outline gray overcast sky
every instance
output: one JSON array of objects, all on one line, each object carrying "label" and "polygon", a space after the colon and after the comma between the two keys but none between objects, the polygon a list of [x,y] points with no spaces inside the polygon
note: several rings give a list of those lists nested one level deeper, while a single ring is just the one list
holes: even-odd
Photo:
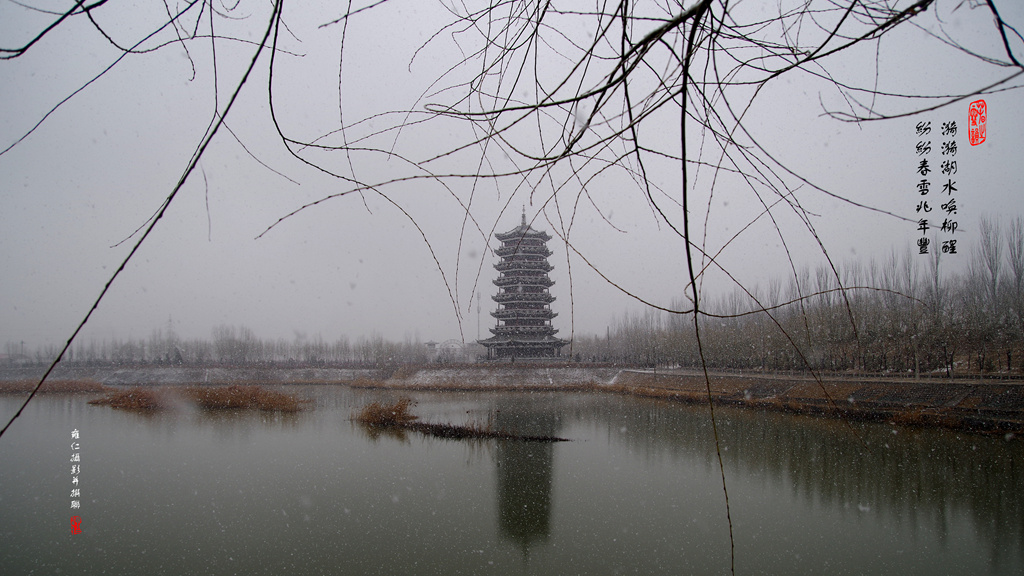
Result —
[{"label": "gray overcast sky", "polygon": [[[288,155],[270,119],[266,52],[221,131],[160,224],[104,300],[82,338],[145,337],[170,321],[181,336],[208,337],[216,325],[250,326],[260,337],[293,339],[297,331],[331,340],[377,333],[391,339],[477,338],[476,293],[484,295],[481,336],[491,324],[493,262],[483,236],[515,227],[524,206],[535,227],[569,236],[587,260],[620,286],[660,305],[669,305],[687,283],[682,243],[654,214],[627,170],[606,169],[582,186],[562,166],[549,178],[414,180],[355,194],[329,200],[286,220],[257,239],[268,226],[302,205],[352,187]],[[152,215],[172,190],[218,107],[222,108],[255,49],[269,18],[267,3],[241,3],[233,13],[242,20],[216,19],[217,34],[239,39],[217,41],[217,100],[208,38],[127,57],[48,117],[35,132],[0,157],[0,342],[60,343],[70,334],[135,241],[126,239]],[[306,141],[365,143],[397,154],[301,151],[305,157],[353,179],[373,183],[423,173],[402,158],[422,161],[475,138],[465,122],[442,119],[376,135],[404,118],[387,112],[457,100],[460,90],[439,91],[463,81],[475,70],[446,71],[475,48],[469,35],[442,34],[416,53],[452,17],[442,4],[394,0],[350,18],[348,25],[319,26],[341,15],[334,3],[288,3],[274,77],[276,118],[289,136]],[[958,122],[960,255],[950,263],[965,263],[981,215],[1017,216],[1022,212],[1024,116],[1019,89],[987,94],[989,137],[981,147],[966,144],[968,100],[919,116],[855,125],[823,116],[823,110],[847,110],[850,105],[833,86],[799,70],[767,84],[744,117],[747,130],[777,159],[815,184],[859,203],[916,220],[914,128],[919,121]],[[880,41],[827,61],[823,66],[840,81],[871,87],[890,92],[949,95],[982,87],[1011,73],[947,47],[925,32],[943,28],[978,54],[1006,59],[989,11],[941,1]],[[0,63],[0,150],[15,142],[57,104],[115,61],[121,53],[80,16],[43,38],[23,56]],[[919,234],[910,222],[852,206],[804,186],[795,193],[835,260],[877,258],[910,248]],[[638,305],[602,279],[557,238],[552,243],[559,334],[603,332],[613,316]],[[760,203],[740,179],[701,167],[691,179],[695,236],[712,253],[759,215]],[[741,281],[752,285],[788,272],[782,243],[770,219],[760,218],[722,252],[719,260]],[[111,1],[93,14],[115,42],[132,46],[167,18],[160,4]],[[6,2],[0,5],[2,48],[20,45],[55,17]],[[822,259],[816,242],[789,209],[772,211],[797,264],[817,265]],[[494,146],[481,169],[479,147],[428,164],[437,174],[501,171],[515,162]],[[651,157],[645,167],[649,181],[666,192],[657,198],[678,223],[679,163]],[[640,140],[656,150],[679,149],[678,109],[654,115],[641,125]],[[998,2],[1005,21],[1024,28],[1024,10],[1019,2]],[[703,289],[710,298],[732,287],[720,274],[709,273]],[[526,148],[537,145],[537,125],[509,132]],[[589,33],[581,20],[568,20],[552,39]],[[898,113],[924,104],[884,98],[879,109]],[[554,57],[538,64],[538,75],[556,75],[564,64]],[[342,90],[338,89],[340,38],[345,34]],[[174,40],[167,29],[143,47]],[[49,2],[38,6],[63,11],[69,2]],[[760,3],[739,4],[737,10],[761,10]],[[561,186],[557,204],[550,200],[553,183]],[[571,265],[574,313],[569,314]],[[586,106],[574,115],[582,124]],[[465,223],[465,204],[474,218]]]}]

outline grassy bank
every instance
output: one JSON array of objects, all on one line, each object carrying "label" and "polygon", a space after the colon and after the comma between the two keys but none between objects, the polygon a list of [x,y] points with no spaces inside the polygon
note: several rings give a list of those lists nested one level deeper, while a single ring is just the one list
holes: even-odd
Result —
[{"label": "grassy bank", "polygon": [[209,411],[250,409],[275,412],[299,412],[305,402],[296,395],[272,390],[257,385],[245,386],[232,385],[227,387],[211,386],[168,387],[140,386],[109,393],[106,397],[90,401],[89,404],[110,406],[116,408],[140,411],[152,411],[170,409],[184,402]]},{"label": "grassy bank", "polygon": [[[847,419],[887,421],[903,425],[941,427],[976,432],[1024,434],[1024,382],[1003,380],[919,380],[863,375],[831,375],[818,381],[801,374],[749,373],[713,373],[710,378],[710,397],[716,404]],[[355,388],[446,392],[515,391],[597,392],[644,397],[693,404],[708,403],[708,384],[698,372],[619,370],[603,366],[519,366],[482,364],[459,366],[409,366],[395,372],[390,378],[356,377],[350,380],[314,383],[348,385]],[[235,381],[230,385],[199,385],[197,379],[167,386],[145,378],[146,372],[133,374],[134,382],[154,382],[137,388],[109,387],[94,379],[68,379],[49,381],[39,390],[43,394],[109,394],[97,403],[135,410],[158,410],[184,404],[208,410],[250,409],[293,413],[305,407],[302,399],[288,392],[281,379],[307,375],[245,372],[220,375]],[[35,380],[0,381],[0,394],[27,395],[36,385]],[[459,432],[437,429],[436,435]]]},{"label": "grassy bank", "polygon": [[[39,389],[38,394],[79,394],[107,392],[111,389],[99,382],[90,380],[47,380]],[[38,386],[38,380],[15,380],[13,381],[0,381],[0,394],[10,394],[14,395],[29,394]]]},{"label": "grassy bank", "polygon": [[901,425],[945,428],[984,433],[1024,433],[1024,385],[1017,383],[923,383],[862,379],[856,381],[792,379],[782,377],[713,375],[708,383],[702,376],[625,372],[613,384],[603,387],[606,392],[692,403],[707,403],[709,395],[716,404],[855,420],[885,421]]},{"label": "grassy bank", "polygon": [[[1024,434],[1024,383],[1008,381],[920,381],[865,377],[835,378],[818,381],[802,376],[771,374],[712,374],[709,383],[700,374],[677,371],[668,373],[622,370],[608,381],[576,379],[587,374],[578,368],[555,371],[548,369],[534,371],[496,367],[483,367],[456,373],[445,369],[420,368],[387,380],[363,380],[353,383],[354,387],[451,392],[512,390],[523,391],[598,392],[659,399],[690,404],[707,404],[709,396],[715,404],[855,420],[886,421],[901,425],[939,427],[983,433]],[[505,385],[518,374],[524,376],[517,384]],[[542,372],[545,379],[536,377]]]}]

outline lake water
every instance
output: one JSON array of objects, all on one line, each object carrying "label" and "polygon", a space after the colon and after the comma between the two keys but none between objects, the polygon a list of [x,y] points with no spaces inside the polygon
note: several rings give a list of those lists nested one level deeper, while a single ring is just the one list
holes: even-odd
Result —
[{"label": "lake water", "polygon": [[[638,574],[725,574],[730,568],[729,526],[708,408],[608,395],[539,393],[413,394],[416,414],[429,421],[461,423],[474,419],[529,434],[553,434],[573,441],[553,444],[439,440],[412,433],[371,435],[348,419],[356,408],[388,394],[324,386],[291,389],[314,400],[314,409],[290,416],[255,412],[209,413],[190,409],[147,415],[85,404],[89,397],[37,397],[0,442],[0,572],[7,574]],[[1019,440],[726,409],[720,409],[719,432],[734,535],[736,574],[1024,574],[1024,444]],[[71,510],[71,430],[80,430],[80,510]],[[6,422],[21,399],[1,397],[0,415]],[[81,534],[71,534],[70,516],[81,517]]]}]

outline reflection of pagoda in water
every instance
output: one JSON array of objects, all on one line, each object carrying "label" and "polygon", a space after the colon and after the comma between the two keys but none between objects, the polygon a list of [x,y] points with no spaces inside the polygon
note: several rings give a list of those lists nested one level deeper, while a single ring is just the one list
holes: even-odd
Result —
[{"label": "reflection of pagoda in water", "polygon": [[561,350],[568,342],[553,336],[557,331],[551,324],[551,320],[556,314],[549,308],[554,299],[549,290],[554,283],[547,274],[554,268],[546,260],[551,254],[545,243],[552,238],[546,232],[535,230],[528,225],[524,210],[521,225],[512,230],[494,235],[503,244],[494,251],[501,259],[494,267],[500,273],[494,283],[498,288],[498,293],[492,298],[499,306],[491,315],[498,320],[491,338],[478,341],[488,350],[488,358],[530,358],[559,356]]},{"label": "reflection of pagoda in water", "polygon": [[515,543],[526,553],[535,544],[547,541],[550,531],[552,478],[553,464],[553,448],[550,443],[522,442],[500,442],[497,448],[496,457],[498,476],[498,510],[499,530],[503,537]]},{"label": "reflection of pagoda in water", "polygon": [[[528,558],[531,546],[547,541],[550,533],[550,521],[552,508],[553,463],[554,449],[551,443],[537,442],[504,441],[496,443],[495,460],[497,467],[498,520],[500,534],[506,539],[516,544]],[[517,433],[535,436],[555,436],[560,426],[557,412],[508,401],[500,403],[501,409],[496,412],[494,424],[498,429],[513,430]]]}]

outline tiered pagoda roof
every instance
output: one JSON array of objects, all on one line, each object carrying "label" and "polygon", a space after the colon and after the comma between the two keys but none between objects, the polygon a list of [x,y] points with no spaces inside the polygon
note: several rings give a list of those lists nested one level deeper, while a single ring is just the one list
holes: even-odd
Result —
[{"label": "tiered pagoda roof", "polygon": [[494,235],[502,244],[494,253],[501,258],[494,268],[500,273],[494,282],[499,291],[492,298],[499,306],[491,315],[498,321],[491,331],[493,337],[478,342],[488,349],[488,358],[530,358],[559,356],[561,348],[569,342],[554,336],[557,331],[550,322],[557,315],[549,308],[555,298],[548,290],[554,283],[547,274],[554,268],[546,260],[552,253],[545,244],[551,237],[545,232],[536,230],[528,225],[524,211],[520,225],[512,230]]}]

